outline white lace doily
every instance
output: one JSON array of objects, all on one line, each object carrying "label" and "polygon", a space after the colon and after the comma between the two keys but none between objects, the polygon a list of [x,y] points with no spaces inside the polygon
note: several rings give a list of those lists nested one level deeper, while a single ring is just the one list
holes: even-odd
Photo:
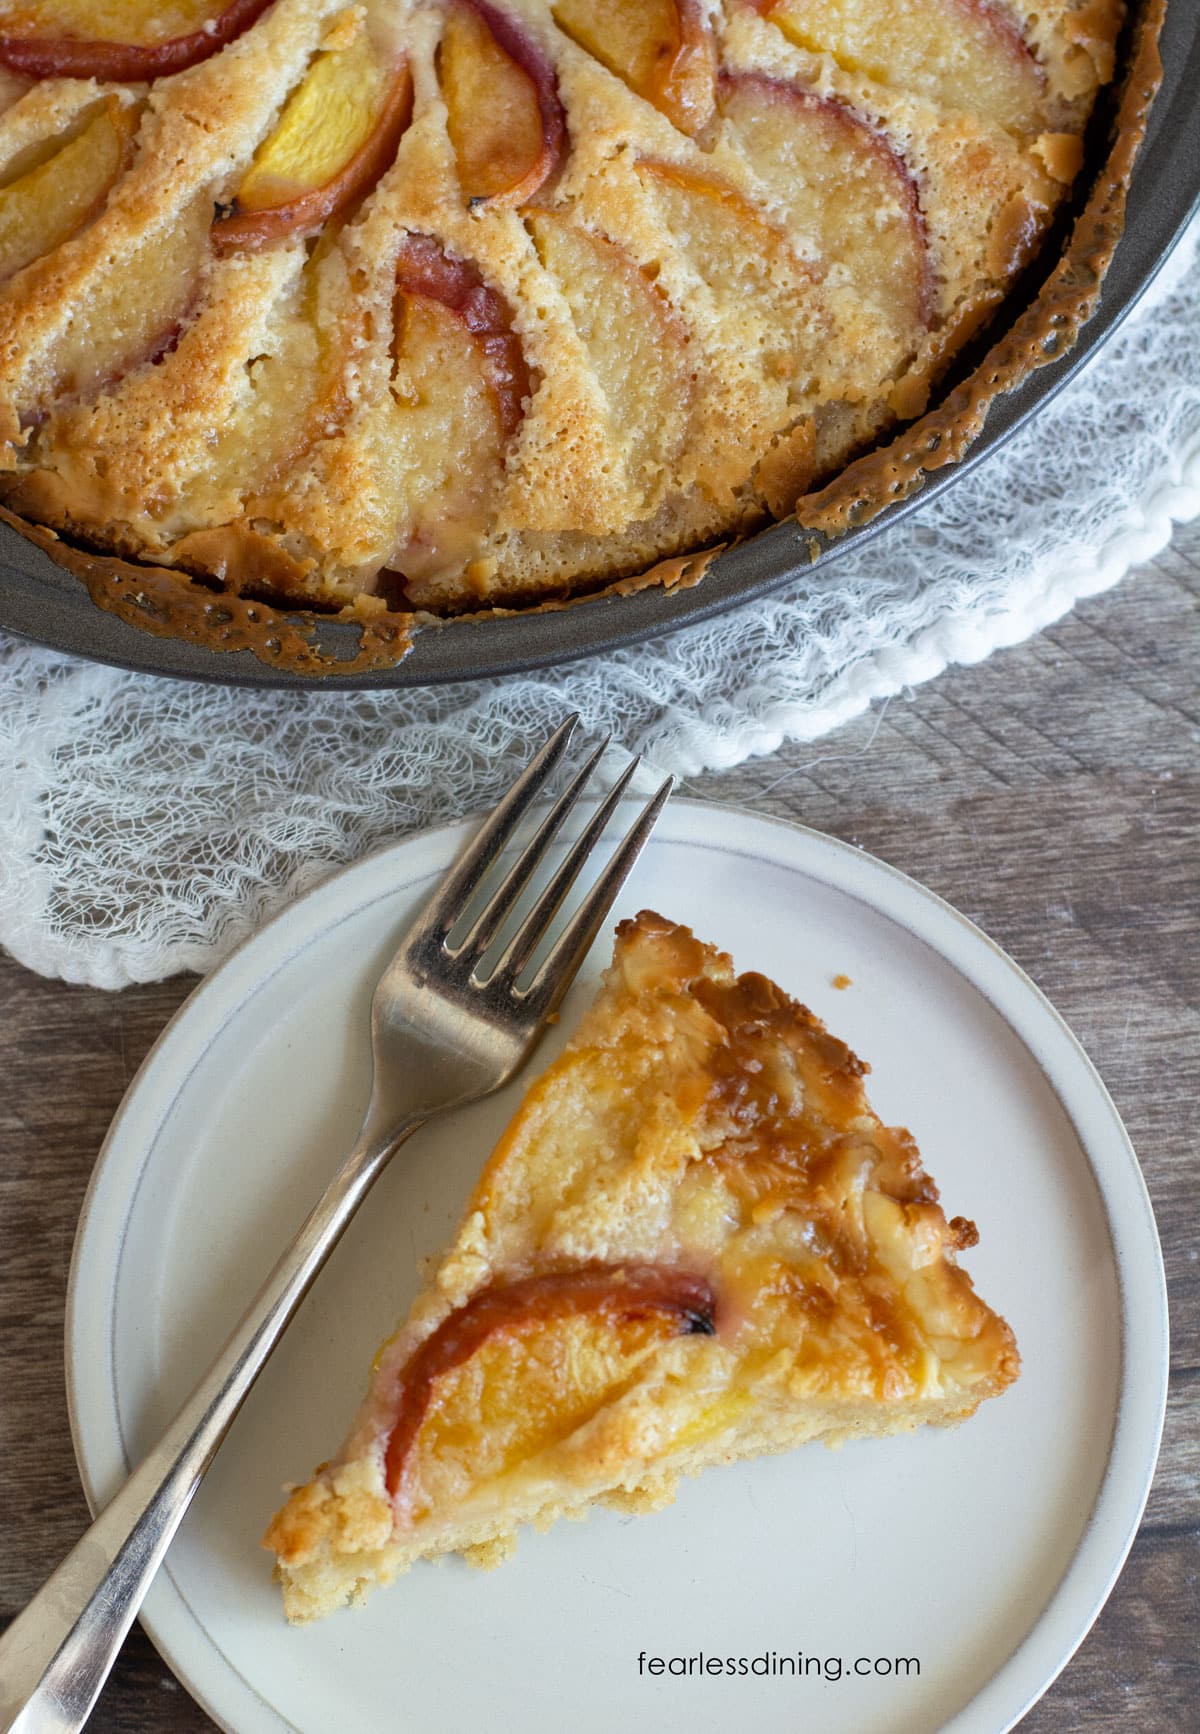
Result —
[{"label": "white lace doily", "polygon": [[245,691],[124,674],[0,638],[0,942],[35,971],[112,988],[189,969],[205,971],[269,913],[337,865],[394,836],[488,806],[510,779],[529,746],[569,709],[663,768],[691,776],[829,732],[881,698],[1030,636],[1165,547],[1173,521],[1200,515],[1200,274],[1193,270],[1200,225],[1194,223],[1145,301],[1089,367],[1020,434],[926,508],[810,579],[712,622],[634,649],[539,674],[424,691],[363,693]]}]

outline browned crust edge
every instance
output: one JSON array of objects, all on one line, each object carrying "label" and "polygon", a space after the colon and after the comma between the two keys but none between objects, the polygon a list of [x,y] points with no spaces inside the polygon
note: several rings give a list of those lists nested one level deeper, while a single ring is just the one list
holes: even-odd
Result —
[{"label": "browned crust edge", "polygon": [[53,530],[27,522],[0,505],[0,518],[85,584],[94,605],[155,636],[181,639],[217,652],[249,650],[264,664],[295,674],[312,676],[360,674],[393,667],[412,649],[412,616],[392,613],[368,618],[346,609],[346,616],[362,621],[359,651],[344,661],[323,653],[312,637],[325,617],[303,610],[283,610],[229,591],[213,591],[176,569],[134,563],[110,555],[92,553],[63,540]]}]

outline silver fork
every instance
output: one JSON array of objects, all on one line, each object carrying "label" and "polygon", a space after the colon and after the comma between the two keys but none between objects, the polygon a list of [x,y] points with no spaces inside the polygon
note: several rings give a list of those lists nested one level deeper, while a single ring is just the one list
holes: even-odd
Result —
[{"label": "silver fork", "polygon": [[463,933],[455,934],[520,823],[563,757],[578,719],[572,716],[555,732],[461,854],[403,938],[375,991],[372,1009],[374,1071],[371,1097],[357,1143],[207,1373],[157,1444],[0,1641],[0,1730],[29,1734],[69,1734],[85,1723],[162,1558],[207,1468],[269,1354],[358,1206],[395,1151],[425,1120],[499,1089],[524,1065],[583,960],[667,800],[673,781],[668,778],[635,822],[540,965],[530,973],[534,955],[614,811],[638,763],[629,766],[596,810],[512,936],[501,948],[502,929],[564,822],[579,800],[607,744],[595,751],[546,815],[531,840]]}]

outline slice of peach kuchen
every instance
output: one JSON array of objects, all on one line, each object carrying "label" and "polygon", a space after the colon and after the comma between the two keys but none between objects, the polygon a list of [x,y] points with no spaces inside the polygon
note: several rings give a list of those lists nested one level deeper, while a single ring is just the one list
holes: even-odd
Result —
[{"label": "slice of peach kuchen", "polygon": [[288,1618],[301,1623],[356,1600],[421,1559],[459,1551],[481,1566],[500,1562],[524,1522],[540,1528],[598,1503],[641,1512],[670,1502],[680,1475],[819,1438],[829,1443],[959,1422],[1015,1380],[1020,1363],[1011,1330],[977,1295],[955,1256],[978,1238],[970,1221],[946,1218],[909,1133],[882,1125],[864,1095],[864,1065],[805,1008],[760,974],[736,975],[730,958],[659,915],[644,913],[618,927],[614,961],[574,1040],[531,1087],[483,1171],[453,1243],[403,1325],[378,1354],[365,1401],[338,1456],[289,1495],[263,1540],[276,1555]]}]

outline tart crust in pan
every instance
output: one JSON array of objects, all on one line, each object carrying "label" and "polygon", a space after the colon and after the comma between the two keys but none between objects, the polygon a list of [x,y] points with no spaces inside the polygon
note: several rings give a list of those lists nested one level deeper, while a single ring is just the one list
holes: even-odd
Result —
[{"label": "tart crust in pan", "polygon": [[[277,1],[195,65],[136,83],[55,75],[54,29],[77,50],[91,0],[41,0],[5,23],[0,60],[43,75],[9,78],[0,98],[0,344],[0,494],[12,512],[98,554],[200,576],[228,596],[344,610],[374,625],[378,657],[402,655],[409,616],[543,605],[610,586],[788,514],[834,530],[877,509],[958,450],[983,418],[987,381],[890,469],[847,462],[923,412],[946,366],[1002,300],[1070,190],[1095,96],[1112,74],[1121,9],[1113,0],[913,0],[867,8],[834,0],[657,0],[643,7],[584,0]],[[338,59],[391,80],[390,132],[365,176],[331,176],[351,193],[252,207],[299,103],[316,112]],[[1018,361],[991,371],[992,392],[1070,336],[1090,296],[1077,262]],[[1094,262],[1118,233],[1122,145],[1145,115],[1159,7],[1148,8],[1137,58],[1139,103],[1123,105],[1105,233],[1086,237]],[[111,137],[112,174],[86,209],[65,165],[83,136]],[[67,215],[34,259],[5,246],[5,200],[13,222],[57,197]],[[499,133],[462,94],[476,74],[512,98]],[[530,167],[510,161],[524,104],[543,130]],[[671,80],[647,73],[646,32],[661,61],[670,27],[678,38]],[[330,175],[337,151],[316,166],[292,150],[292,177]],[[168,590],[142,615],[173,629]]]},{"label": "tart crust in pan", "polygon": [[563,1056],[532,1086],[480,1177],[455,1239],[396,1335],[380,1350],[362,1409],[337,1457],[291,1494],[267,1531],[290,1620],[305,1621],[354,1601],[420,1559],[458,1551],[479,1565],[499,1563],[521,1525],[583,1515],[597,1501],[638,1512],[669,1502],[680,1475],[819,1438],[829,1444],[961,1421],[1016,1379],[1020,1362],[1011,1330],[976,1294],[956,1255],[978,1239],[973,1223],[945,1216],[909,1133],[882,1125],[865,1098],[862,1063],[809,1012],[761,975],[735,975],[731,960],[683,927],[647,912],[621,925],[607,982]]}]

